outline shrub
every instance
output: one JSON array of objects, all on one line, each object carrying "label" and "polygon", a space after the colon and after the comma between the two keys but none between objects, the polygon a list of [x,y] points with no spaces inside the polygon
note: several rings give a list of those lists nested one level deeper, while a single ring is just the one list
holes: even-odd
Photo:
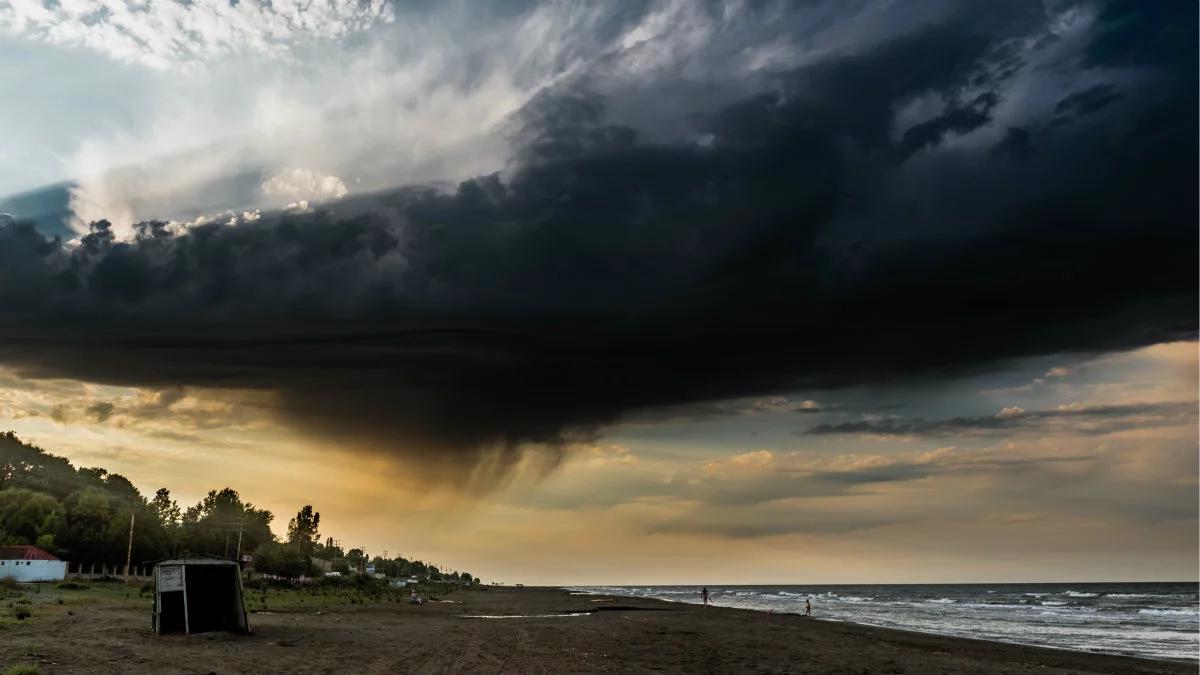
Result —
[{"label": "shrub", "polygon": [[0,577],[0,588],[11,590],[16,588],[17,584],[15,577],[11,576]]},{"label": "shrub", "polygon": [[65,581],[57,584],[56,588],[63,590],[87,590],[89,586],[81,583],[70,581]]},{"label": "shrub", "polygon": [[32,617],[32,612],[30,608],[25,606],[19,606],[14,609],[15,618],[19,620],[23,620]]}]

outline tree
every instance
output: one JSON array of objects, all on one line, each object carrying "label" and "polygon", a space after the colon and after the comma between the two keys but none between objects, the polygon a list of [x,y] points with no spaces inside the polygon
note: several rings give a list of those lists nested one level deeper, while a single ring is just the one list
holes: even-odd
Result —
[{"label": "tree", "polygon": [[328,537],[323,545],[318,545],[314,551],[314,556],[327,560],[334,560],[345,557],[345,554],[341,547],[337,545],[332,537]]},{"label": "tree", "polygon": [[306,556],[310,556],[319,544],[320,538],[319,531],[320,513],[314,511],[312,505],[305,505],[289,523],[288,528],[288,543],[294,546]]},{"label": "tree", "polygon": [[257,572],[275,575],[290,579],[295,579],[309,572],[310,564],[309,559],[292,545],[269,542],[261,545],[254,551],[254,567]]},{"label": "tree", "polygon": [[152,518],[155,526],[155,541],[160,544],[164,553],[176,554],[182,541],[183,533],[181,529],[182,513],[176,501],[171,499],[169,489],[161,488],[156,491],[155,496],[147,506],[147,511]]},{"label": "tree", "polygon": [[57,519],[61,518],[61,508],[58,500],[48,494],[19,488],[0,491],[0,529],[7,531],[7,541],[0,539],[0,544],[6,543],[21,544],[33,544],[44,534],[52,534],[57,525]]},{"label": "tree", "polygon": [[22,487],[50,494],[62,500],[73,491],[81,487],[78,474],[68,460],[48,453],[36,446],[22,442],[12,431],[0,434],[0,490],[16,487]]},{"label": "tree", "polygon": [[179,526],[182,519],[182,512],[177,502],[171,499],[169,490],[165,487],[157,490],[153,499],[148,506],[151,514],[160,525],[165,528],[173,528]]},{"label": "tree", "polygon": [[275,538],[269,526],[274,517],[269,510],[257,509],[250,503],[243,503],[237,491],[227,487],[219,491],[210,491],[203,500],[185,511],[182,518],[184,536],[183,547],[192,553],[230,556],[234,555],[239,529],[242,535],[242,550],[254,550],[264,543],[273,542]]},{"label": "tree", "polygon": [[103,489],[96,487],[88,487],[71,494],[64,502],[64,526],[57,543],[75,559],[80,561],[117,562],[120,542],[109,537],[110,526],[113,522],[116,510],[113,498]]}]

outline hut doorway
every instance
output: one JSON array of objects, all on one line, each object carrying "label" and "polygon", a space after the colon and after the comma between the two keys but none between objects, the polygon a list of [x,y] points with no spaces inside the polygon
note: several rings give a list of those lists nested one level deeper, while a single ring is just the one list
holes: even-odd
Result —
[{"label": "hut doorway", "polygon": [[155,631],[161,634],[174,632],[193,633],[215,631],[250,632],[242,595],[240,567],[232,561],[202,559],[166,560],[155,567],[156,586],[153,624]]}]

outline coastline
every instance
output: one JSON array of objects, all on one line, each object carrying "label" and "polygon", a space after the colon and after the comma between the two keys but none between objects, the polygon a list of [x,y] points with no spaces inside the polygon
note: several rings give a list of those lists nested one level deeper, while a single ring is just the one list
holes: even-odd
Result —
[{"label": "coastline", "polygon": [[1159,664],[1182,665],[1193,668],[1193,672],[1200,672],[1200,652],[1194,660],[1086,650],[1054,645],[990,638],[982,638],[929,630],[908,629],[892,626],[816,615],[806,616],[799,612],[775,611],[752,607],[744,607],[712,604],[705,608],[700,602],[684,600],[673,600],[607,593],[594,593],[583,591],[576,587],[557,587],[574,595],[589,595],[599,598],[615,598],[625,601],[649,601],[714,610],[757,613],[768,616],[794,617],[809,621],[847,626],[914,636],[957,640],[1001,646],[1028,648],[1086,656],[1104,656],[1135,660]]},{"label": "coastline", "polygon": [[420,606],[392,602],[289,609],[272,599],[272,609],[250,614],[251,636],[220,633],[157,636],[147,629],[148,603],[134,598],[73,605],[74,613],[53,621],[8,627],[0,640],[0,666],[36,657],[43,673],[295,673],[483,672],[488,673],[660,672],[855,673],[1083,673],[1169,675],[1200,672],[1200,664],[1091,653],[944,636],[745,609],[713,607],[610,595],[573,595],[563,588],[493,588],[458,592]]},{"label": "coastline", "polygon": [[[975,637],[966,631],[955,632],[939,631],[935,628],[901,626],[895,621],[874,622],[851,616],[829,616],[823,605],[818,604],[810,619],[817,621],[823,621],[895,631],[928,635],[945,638],[959,638],[988,641],[992,643],[1035,647],[1079,653],[1097,653],[1101,655],[1124,656],[1171,663],[1187,663],[1200,662],[1200,648],[1192,658],[1110,649],[1098,649],[1090,650],[1061,644],[1039,643],[992,634],[981,637]],[[799,609],[783,609],[741,604],[746,601],[762,598],[747,598],[745,591],[761,587],[765,590],[774,590],[776,586],[714,586],[714,597],[712,607],[728,609],[744,609],[770,615],[804,615]],[[701,606],[701,602],[694,598],[695,593],[677,598],[648,595],[625,595],[617,590],[620,586],[558,586],[574,595],[609,596],[630,599],[657,599],[662,602]],[[807,594],[816,598],[819,604],[828,587],[818,586]],[[1049,583],[1044,586],[1087,586],[1101,583],[1077,583],[1071,584]],[[844,589],[858,590],[856,585],[835,586],[840,591]],[[731,592],[730,589],[737,589],[732,604],[729,596],[720,594]],[[1094,597],[1098,593],[1075,593],[1079,597]],[[671,593],[683,586],[661,586],[661,589],[671,589]],[[939,586],[936,584],[911,584],[915,587]],[[877,589],[877,585],[857,585],[866,589]],[[1187,580],[1179,585],[1195,585]],[[1004,586],[993,584],[980,584],[980,586]],[[630,589],[642,589],[642,586],[630,586]],[[924,601],[939,605],[942,601]],[[1031,584],[1009,584],[1026,587]],[[1040,597],[1050,593],[1036,593]],[[967,586],[952,584],[948,586]]]}]

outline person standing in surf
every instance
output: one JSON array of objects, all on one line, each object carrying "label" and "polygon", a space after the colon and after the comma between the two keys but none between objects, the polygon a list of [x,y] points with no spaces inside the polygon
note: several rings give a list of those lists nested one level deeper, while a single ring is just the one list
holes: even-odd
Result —
[{"label": "person standing in surf", "polygon": [[702,601],[705,606],[709,605],[709,592],[707,587],[703,587],[700,593]]},{"label": "person standing in surf", "polygon": [[811,616],[812,609],[811,600],[810,598],[806,598],[805,607],[805,616]]}]

